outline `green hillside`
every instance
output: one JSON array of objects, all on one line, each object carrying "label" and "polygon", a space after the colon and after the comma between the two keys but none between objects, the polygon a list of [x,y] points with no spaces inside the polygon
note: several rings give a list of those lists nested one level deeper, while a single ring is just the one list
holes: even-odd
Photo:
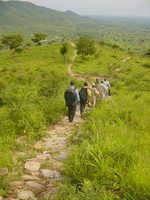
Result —
[{"label": "green hillside", "polygon": [[56,11],[48,8],[37,6],[29,2],[10,1],[6,2],[0,1],[0,33],[13,32],[21,32],[27,34],[37,31],[42,31],[54,35],[58,34],[63,33],[72,29],[74,29],[74,27],[79,27],[83,25],[88,25],[89,23],[92,25],[94,20],[90,19],[91,18],[82,17],[70,11],[62,12]]},{"label": "green hillside", "polygon": [[[76,199],[82,200],[83,199],[103,200],[110,199],[142,199],[143,195],[145,200],[150,198],[149,190],[150,184],[149,166],[150,162],[149,133],[150,129],[149,122],[149,103],[150,73],[149,58],[134,57],[125,52],[118,49],[115,50],[111,47],[105,46],[101,47],[97,44],[97,54],[88,57],[83,61],[78,56],[73,67],[73,71],[78,74],[83,76],[87,75],[87,80],[90,81],[92,76],[108,76],[111,83],[112,99],[107,100],[103,103],[97,105],[87,117],[86,122],[82,127],[78,127],[70,138],[71,146],[75,145],[71,154],[65,165],[65,169],[64,173],[68,176],[70,181],[65,184],[61,187],[61,192],[56,199],[63,199],[67,200]],[[16,180],[20,177],[19,173],[24,173],[19,171],[22,165],[22,159],[34,156],[34,152],[31,145],[28,146],[17,143],[17,138],[25,136],[30,144],[39,139],[45,134],[47,125],[56,123],[66,112],[64,100],[64,90],[68,86],[70,78],[68,76],[67,67],[59,51],[62,44],[53,44],[45,46],[35,47],[27,49],[20,55],[12,55],[11,52],[1,52],[0,55],[0,143],[0,168],[4,167],[8,168],[11,175],[4,177],[0,177],[0,195],[7,196],[8,183],[12,178]],[[25,156],[20,158],[14,166],[13,161],[13,156],[17,150],[26,152]],[[73,50],[70,46],[69,53],[69,60],[73,55]],[[130,55],[131,59],[124,63],[121,61]],[[18,171],[17,175],[11,174],[12,170]],[[77,86],[81,82],[76,80]]]},{"label": "green hillside", "polygon": [[81,76],[88,77],[89,81],[93,77],[99,77],[99,80],[103,80],[103,76],[107,76],[111,84],[111,89],[112,97],[99,104],[93,109],[91,113],[87,115],[86,121],[81,128],[77,128],[74,133],[70,138],[71,146],[75,146],[65,165],[65,172],[67,177],[66,182],[60,189],[60,193],[53,199],[60,200],[70,200],[74,199],[83,200],[113,200],[117,199],[138,200],[146,200],[150,199],[150,173],[149,169],[150,165],[150,147],[149,143],[150,139],[150,85],[150,59],[132,56],[131,59],[126,62],[122,62],[123,59],[130,56],[125,51],[115,50],[109,47],[100,47],[99,50],[99,55],[88,57],[83,61],[78,57],[73,68],[74,72]]},{"label": "green hillside", "polygon": [[[15,138],[20,135],[26,135],[31,142],[40,138],[45,132],[47,125],[55,123],[60,120],[61,116],[63,116],[66,111],[63,97],[64,89],[67,84],[67,67],[62,56],[60,55],[59,50],[62,44],[54,45],[50,45],[41,47],[34,47],[31,49],[27,49],[22,55],[18,55],[12,56],[11,52],[0,53],[0,159],[0,168],[5,166],[11,169],[12,164],[12,154],[15,147]],[[72,58],[72,49],[70,46],[70,53],[67,57]]]},{"label": "green hillside", "polygon": [[51,38],[58,36],[60,39],[65,38],[69,38],[73,39],[77,38],[80,34],[89,34],[93,36],[97,41],[102,40],[109,43],[114,43],[130,51],[138,52],[143,55],[150,45],[150,18],[114,17],[106,17],[102,16],[91,18],[93,17],[86,17],[78,15],[71,11],[61,12],[44,7],[38,6],[34,4],[29,2],[17,1],[0,1],[0,35],[7,33],[21,33],[27,36],[31,35],[34,32],[43,32],[47,33],[48,37]]}]

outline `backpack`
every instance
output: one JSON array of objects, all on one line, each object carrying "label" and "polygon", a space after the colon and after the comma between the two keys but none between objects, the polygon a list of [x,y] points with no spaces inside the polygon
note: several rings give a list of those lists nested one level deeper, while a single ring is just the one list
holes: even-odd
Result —
[{"label": "backpack", "polygon": [[81,88],[80,92],[79,93],[80,99],[80,103],[86,103],[87,99],[87,95],[88,97],[87,92],[87,88]]},{"label": "backpack", "polygon": [[74,106],[76,104],[77,100],[77,96],[75,90],[76,89],[68,88],[65,92],[64,96],[65,98],[66,106]]}]

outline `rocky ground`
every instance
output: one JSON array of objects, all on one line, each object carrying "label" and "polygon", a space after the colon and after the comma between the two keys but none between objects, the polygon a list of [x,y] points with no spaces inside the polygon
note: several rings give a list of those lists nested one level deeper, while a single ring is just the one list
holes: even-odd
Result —
[{"label": "rocky ground", "polygon": [[[24,166],[23,175],[19,181],[14,181],[10,182],[9,186],[9,196],[6,200],[36,200],[34,199],[49,200],[57,191],[57,183],[64,181],[64,175],[63,164],[72,148],[68,146],[67,139],[70,135],[74,127],[79,125],[83,121],[78,112],[76,113],[75,119],[73,123],[69,123],[66,116],[61,122],[54,126],[50,128],[50,130],[46,136],[39,141],[34,145],[35,156],[31,159],[24,160]],[[3,173],[8,174],[7,169],[3,169]],[[0,200],[2,199],[0,196]]]}]

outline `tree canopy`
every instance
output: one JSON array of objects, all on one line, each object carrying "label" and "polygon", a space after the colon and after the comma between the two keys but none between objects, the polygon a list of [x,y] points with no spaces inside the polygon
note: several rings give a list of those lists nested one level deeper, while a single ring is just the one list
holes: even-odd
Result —
[{"label": "tree canopy", "polygon": [[15,50],[23,44],[24,39],[22,35],[18,34],[9,34],[11,35],[6,35],[2,36],[1,41],[2,44],[9,47],[11,51],[12,50],[14,49]]},{"label": "tree canopy", "polygon": [[60,52],[64,57],[64,58],[67,63],[67,59],[68,47],[68,43],[66,42],[65,41],[62,45],[61,50],[60,48]]},{"label": "tree canopy", "polygon": [[86,36],[81,36],[77,42],[76,45],[77,50],[77,54],[82,56],[83,59],[85,56],[92,55],[94,54],[96,50],[95,46],[95,42],[91,37],[84,35]]},{"label": "tree canopy", "polygon": [[34,38],[32,38],[32,41],[35,43],[37,43],[37,45],[41,45],[41,41],[46,39],[47,35],[43,33],[39,33],[41,32],[37,33],[34,33]]}]

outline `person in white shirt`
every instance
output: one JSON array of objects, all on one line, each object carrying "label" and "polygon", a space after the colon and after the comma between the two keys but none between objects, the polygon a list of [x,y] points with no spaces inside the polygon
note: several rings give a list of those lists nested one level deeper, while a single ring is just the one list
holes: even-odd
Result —
[{"label": "person in white shirt", "polygon": [[99,93],[98,98],[99,102],[100,101],[104,100],[105,96],[105,88],[100,82],[97,86],[97,89]]},{"label": "person in white shirt", "polygon": [[96,104],[96,100],[99,94],[99,93],[95,86],[95,83],[92,83],[91,96],[91,103],[93,108]]},{"label": "person in white shirt", "polygon": [[103,99],[104,99],[108,97],[108,88],[104,83],[102,80],[100,85],[103,92],[102,95],[103,93],[102,98]]},{"label": "person in white shirt", "polygon": [[104,80],[104,85],[108,88],[108,92],[107,96],[110,96],[111,95],[110,88],[111,87],[109,81],[105,79]]}]

